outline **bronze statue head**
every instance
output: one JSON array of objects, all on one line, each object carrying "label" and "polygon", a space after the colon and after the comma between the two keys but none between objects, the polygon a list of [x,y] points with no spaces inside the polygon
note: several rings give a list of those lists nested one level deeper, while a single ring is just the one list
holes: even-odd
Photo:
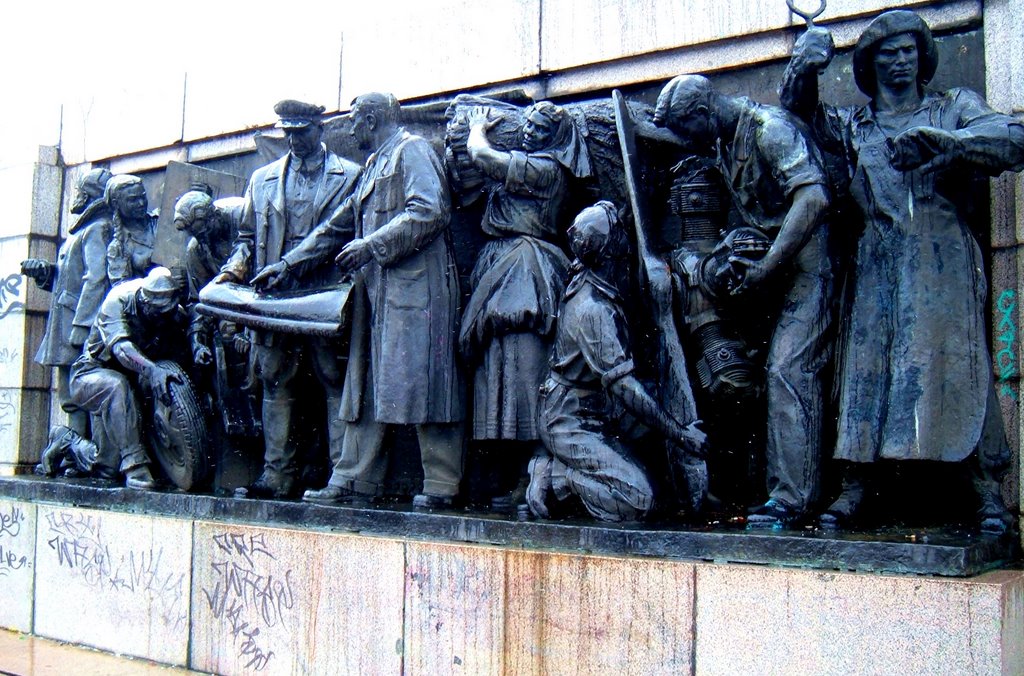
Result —
[{"label": "bronze statue head", "polygon": [[179,286],[170,270],[165,267],[158,266],[150,270],[139,289],[139,299],[145,312],[152,316],[166,314],[174,310],[178,303]]},{"label": "bronze statue head", "polygon": [[610,201],[602,200],[584,209],[578,214],[568,232],[570,248],[580,263],[589,268],[599,268],[605,261],[621,259],[625,255],[627,245],[626,234],[619,218],[615,205]]},{"label": "bronze statue head", "polygon": [[522,129],[522,147],[528,152],[536,151],[556,144],[559,136],[564,136],[562,129],[569,122],[563,108],[547,101],[541,101],[529,107],[526,112],[525,119]]},{"label": "bronze statue head", "polygon": [[321,115],[326,109],[322,106],[289,99],[278,102],[274,107],[275,112],[279,117],[276,127],[284,130],[289,142],[290,151],[297,157],[304,158],[314,155],[321,148],[322,128]]},{"label": "bronze statue head", "polygon": [[394,131],[398,125],[400,106],[399,101],[391,94],[374,92],[362,95],[353,100],[351,113],[352,121],[351,133],[361,150],[368,151],[375,151]]},{"label": "bronze statue head", "polygon": [[176,229],[180,231],[186,231],[195,236],[200,236],[209,230],[214,213],[213,200],[207,193],[194,190],[190,190],[182,195],[175,203],[173,221]]},{"label": "bronze statue head", "polygon": [[937,68],[938,58],[937,47],[929,28],[922,18],[914,12],[906,10],[895,10],[883,13],[871,22],[860,37],[854,50],[853,63],[854,77],[859,89],[870,97],[875,97],[877,90],[876,59],[879,53],[879,49],[886,41],[901,35],[911,35],[916,43],[917,60],[915,77],[920,88],[932,79]]},{"label": "bronze statue head", "polygon": [[89,204],[103,197],[106,186],[112,175],[108,169],[102,168],[94,168],[82,176],[78,183],[77,190],[71,209],[71,213],[76,214],[83,213]]},{"label": "bronze statue head", "polygon": [[653,121],[656,126],[667,128],[681,138],[694,150],[705,150],[711,147],[718,133],[713,106],[714,90],[709,80],[702,75],[680,75],[669,81],[662,90],[657,101]]},{"label": "bronze statue head", "polygon": [[107,183],[104,194],[104,198],[113,213],[129,220],[140,220],[146,218],[148,203],[145,188],[140,178],[130,174],[120,174],[112,177]]}]

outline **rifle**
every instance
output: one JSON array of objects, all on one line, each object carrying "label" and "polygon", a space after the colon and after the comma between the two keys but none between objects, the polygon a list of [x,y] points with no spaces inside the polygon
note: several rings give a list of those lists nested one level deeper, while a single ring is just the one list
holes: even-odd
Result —
[{"label": "rifle", "polygon": [[[639,263],[638,267],[639,285],[653,319],[657,353],[657,369],[663,378],[658,387],[659,402],[667,413],[681,425],[685,425],[697,419],[696,406],[681,341],[674,317],[672,300],[673,294],[671,274],[668,263],[653,251],[649,234],[650,224],[645,193],[641,191],[637,163],[636,126],[620,90],[613,90],[612,97],[617,132],[623,160],[624,174],[635,226]],[[687,507],[693,512],[699,511],[708,489],[707,463],[667,440],[666,447],[674,483],[685,491]]]}]

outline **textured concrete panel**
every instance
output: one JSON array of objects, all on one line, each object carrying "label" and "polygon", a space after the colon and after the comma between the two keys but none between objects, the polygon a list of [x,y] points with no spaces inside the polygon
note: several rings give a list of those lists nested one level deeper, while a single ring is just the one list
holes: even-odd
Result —
[{"label": "textured concrete panel", "polygon": [[400,673],[402,661],[403,544],[389,540],[198,522],[195,529],[195,542],[191,666],[195,669],[225,674],[261,672],[268,674],[345,673]]},{"label": "textured concrete panel", "polygon": [[40,146],[38,161],[35,168],[33,183],[33,201],[32,205],[31,232],[36,235],[56,237],[59,227],[60,205],[62,192],[63,168],[60,164],[57,149],[51,146]]},{"label": "textured concrete panel", "polygon": [[986,61],[987,100],[995,109],[1006,112],[1024,112],[1024,34],[1021,30],[1020,21],[1024,8],[1024,0],[986,0],[985,5]]},{"label": "textured concrete panel", "polygon": [[37,528],[37,570],[35,634],[171,664],[184,665],[187,659],[192,550],[192,521],[39,505]]},{"label": "textured concrete panel", "polygon": [[[696,669],[702,674],[769,673],[804,673],[827,674],[872,673],[926,674],[943,673],[1001,674],[1003,663],[1003,628],[1013,626],[1002,619],[1009,582],[997,573],[966,580],[815,572],[740,566],[698,565],[696,588]],[[1021,573],[1011,573],[1019,590]]]},{"label": "textured concrete panel", "polygon": [[[184,60],[188,75],[184,108],[184,137],[186,141],[276,122],[273,106],[280,99],[293,98],[324,105],[328,111],[337,110],[338,101],[341,42],[344,20],[354,3],[318,3],[315,7],[307,6],[302,11],[260,21],[249,27],[249,37],[235,54],[227,54],[221,37],[225,26],[236,24],[239,6],[231,3],[209,3],[204,9],[204,20],[190,28],[192,48]],[[280,30],[279,22],[295,20],[299,30]],[[282,7],[272,7],[271,12],[280,14]]]},{"label": "textured concrete panel", "polygon": [[677,674],[690,672],[692,651],[693,564],[678,562],[522,552],[508,552],[506,565],[505,652],[505,674]]},{"label": "textured concrete panel", "polygon": [[20,414],[24,391],[17,387],[0,387],[0,474],[7,475],[14,473],[13,466],[22,462],[19,445],[20,440],[22,416]]},{"label": "textured concrete panel", "polygon": [[28,633],[32,631],[33,592],[35,561],[36,521],[37,510],[35,504],[0,500],[0,600],[0,627]]},{"label": "textured concrete panel", "polygon": [[[1010,397],[1010,390],[1002,385],[1011,385],[1020,379],[1021,364],[1020,343],[1020,329],[1018,324],[1019,306],[1022,301],[1020,294],[1018,275],[1018,259],[1019,247],[1015,244],[1012,248],[998,249],[992,252],[992,268],[990,286],[992,290],[991,323],[993,371],[995,376],[997,392],[1006,397]],[[1007,425],[1013,427],[1017,421],[1015,416],[1011,419],[1006,419]]]},{"label": "textured concrete panel", "polygon": [[[375,3],[346,3],[344,20],[338,25],[344,34],[341,65],[340,104],[344,109],[355,96],[370,91],[390,91],[401,99],[434,94],[524,77],[537,74],[540,59],[539,26],[542,0],[504,0],[484,2],[473,0],[440,0],[424,3],[383,0]],[[545,12],[550,5],[559,3],[543,2]]]},{"label": "textured concrete panel", "polygon": [[405,668],[407,673],[424,675],[448,673],[517,673],[502,669],[502,640],[505,617],[505,554],[502,550],[477,547],[463,547],[409,542],[407,546],[405,631]]},{"label": "textured concrete panel", "polygon": [[1024,621],[1024,577],[1017,571],[996,572],[984,578],[991,584],[1000,584],[1002,592],[1001,607],[1002,632],[1001,636],[1002,650],[1002,674],[1006,675],[1024,673]]},{"label": "textured concrete panel", "polygon": [[4,317],[0,318],[0,388],[19,388],[23,386],[24,364],[26,349],[25,329],[26,325],[26,314],[19,312],[13,312]]},{"label": "textured concrete panel", "polygon": [[[23,347],[20,351],[20,359],[22,366],[22,379],[21,386],[25,388],[48,389],[51,384],[52,368],[38,364],[35,360],[35,356],[45,333],[48,315],[38,314],[24,314],[24,335],[21,342]],[[0,371],[5,359],[12,359],[11,353],[5,355],[0,347]]]},{"label": "textured concrete panel", "polygon": [[[544,48],[542,68],[551,70],[605,61],[677,47],[696,45],[783,28],[794,24],[803,26],[802,19],[792,17],[784,2],[750,2],[746,0],[698,0],[684,4],[644,0],[621,2],[617,0],[550,0],[544,3],[542,34]],[[910,0],[832,0],[819,20],[825,22],[915,3]],[[804,1],[796,6],[813,9],[817,3]]]},{"label": "textured concrete panel", "polygon": [[[5,216],[0,221],[0,238],[26,234],[30,232],[32,212],[32,189],[34,177],[34,166],[31,161],[12,165],[0,165],[0,203],[5,204]],[[10,265],[7,259],[0,257],[0,277],[7,276]]]},{"label": "textured concrete panel", "polygon": [[417,543],[407,544],[406,641],[405,668],[409,674],[466,673],[547,674],[676,674],[688,671],[691,663],[693,565],[687,563],[543,553]]}]

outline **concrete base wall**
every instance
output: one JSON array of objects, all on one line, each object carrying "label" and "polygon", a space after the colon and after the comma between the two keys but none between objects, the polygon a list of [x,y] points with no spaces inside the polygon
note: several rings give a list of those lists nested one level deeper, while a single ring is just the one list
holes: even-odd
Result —
[{"label": "concrete base wall", "polygon": [[372,673],[393,674],[666,673],[901,673],[1016,674],[1024,671],[1024,571],[999,571],[965,579],[844,573],[641,558],[620,558],[471,546],[90,510],[0,499],[0,626],[199,670],[228,674]]}]

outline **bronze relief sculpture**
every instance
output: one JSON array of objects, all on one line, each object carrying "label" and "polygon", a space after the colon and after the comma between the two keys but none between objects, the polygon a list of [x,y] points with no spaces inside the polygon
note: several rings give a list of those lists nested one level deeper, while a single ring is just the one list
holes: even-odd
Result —
[{"label": "bronze relief sculpture", "polygon": [[[565,109],[543,101],[525,110],[520,148],[504,150],[494,147],[486,134],[500,121],[485,107],[470,108],[466,114],[469,131],[466,147],[470,160],[491,183],[481,229],[490,238],[481,250],[470,278],[472,292],[462,318],[459,340],[460,352],[472,369],[472,439],[497,446],[496,453],[520,454],[522,469],[539,448],[537,395],[545,374],[561,298],[568,274],[569,262],[559,243],[564,238],[563,209],[571,180],[590,176],[589,158],[573,119]],[[492,501],[496,509],[507,509],[523,503],[525,483],[521,479],[519,488]]]},{"label": "bronze relief sculpture", "polygon": [[845,160],[850,192],[864,219],[864,230],[857,244],[853,300],[849,305],[839,361],[838,437],[834,457],[845,466],[842,494],[823,512],[822,523],[832,526],[845,525],[857,517],[871,472],[881,471],[880,460],[966,461],[979,499],[978,519],[982,529],[1001,532],[1011,521],[998,489],[1009,458],[1000,412],[996,405],[985,326],[986,281],[978,243],[961,216],[970,174],[1024,169],[1024,125],[1014,118],[994,112],[976,92],[958,88],[942,92],[926,89],[937,67],[937,49],[929,28],[917,14],[902,10],[883,13],[861,35],[854,52],[854,74],[858,88],[872,99],[868,105],[842,109],[818,103],[817,74],[833,58],[832,35],[816,27],[800,37],[781,88],[782,103],[811,122],[818,143]]},{"label": "bronze relief sculpture", "polygon": [[[309,268],[300,272],[291,270],[286,258],[335,209],[349,197],[359,175],[359,166],[328,151],[322,142],[321,106],[286,99],[274,106],[279,118],[278,127],[284,130],[291,150],[284,157],[255,171],[247,188],[234,249],[214,282],[250,283],[253,287],[291,290],[317,288],[332,280],[331,270]],[[331,451],[341,446],[343,427],[336,415],[341,403],[344,366],[338,343],[321,337],[285,334],[268,330],[253,330],[251,358],[263,388],[262,423],[265,450],[263,472],[252,485],[238,489],[239,495],[251,497],[288,497],[294,494],[301,469],[296,463],[296,449],[291,439],[295,395],[292,384],[302,360],[307,358],[325,393],[325,417]]]},{"label": "bronze relief sculpture", "polygon": [[818,495],[825,392],[821,375],[829,359],[833,280],[828,252],[827,229],[822,223],[828,204],[827,178],[816,147],[786,112],[741,98],[722,95],[701,75],[675,77],[660,94],[653,122],[674,131],[697,154],[716,155],[734,206],[747,226],[764,232],[772,242],[765,254],[755,259],[733,254],[721,274],[739,277],[730,293],[738,295],[762,290],[775,278],[784,277],[776,292],[784,295],[783,308],[776,321],[767,358],[768,435],[766,449],[768,501],[750,514],[749,523],[770,525],[792,522],[804,516]]},{"label": "bronze relief sculpture", "polygon": [[[106,252],[110,236],[110,207],[104,198],[105,189],[112,175],[106,168],[97,168],[89,171],[80,179],[71,209],[76,217],[58,253],[56,264],[39,259],[30,259],[22,262],[22,273],[32,278],[42,288],[52,293],[50,310],[46,330],[36,355],[37,363],[57,369],[57,394],[63,408],[69,400],[70,366],[78,356],[109,286],[106,269]],[[88,416],[82,411],[69,410],[69,427],[82,436],[88,433]]]},{"label": "bronze relief sculpture", "polygon": [[344,273],[353,274],[352,336],[341,407],[345,433],[327,488],[306,492],[304,499],[315,502],[374,501],[381,491],[389,456],[383,444],[389,424],[415,425],[424,477],[422,491],[414,497],[414,506],[427,509],[450,506],[460,487],[463,457],[463,400],[455,359],[455,334],[459,313],[459,285],[449,231],[450,205],[448,186],[440,159],[424,139],[408,132],[399,124],[399,103],[391,94],[373,93],[357,97],[352,107],[352,135],[369,158],[352,195],[339,206],[334,214],[283,259],[289,270],[301,271],[330,257]]},{"label": "bronze relief sculpture", "polygon": [[[1002,534],[1012,519],[998,492],[1009,455],[994,394],[985,327],[986,284],[981,250],[962,215],[966,176],[1024,169],[1024,127],[968,90],[929,91],[937,50],[927,25],[912,11],[880,14],[853,51],[855,81],[871,103],[846,109],[819,104],[817,78],[835,52],[828,31],[812,26],[798,42],[781,87],[782,108],[731,95],[703,75],[683,75],[640,96],[597,101],[518,105],[464,94],[446,102],[404,107],[390,94],[372,93],[354,99],[351,112],[329,121],[336,149],[360,155],[361,165],[330,151],[321,107],[288,99],[275,106],[288,154],[254,171],[244,199],[216,200],[200,190],[185,193],[176,204],[175,225],[193,236],[182,255],[193,313],[188,331],[158,297],[168,291],[167,274],[150,275],[153,234],[140,179],[115,176],[106,187],[107,201],[86,209],[64,248],[98,251],[102,276],[66,261],[59,269],[26,261],[25,270],[44,286],[66,273],[88,286],[98,278],[116,283],[81,359],[68,398],[93,414],[94,429],[56,430],[43,470],[127,476],[131,487],[152,488],[140,400],[151,389],[158,401],[180,377],[160,359],[233,367],[233,382],[251,384],[248,430],[263,439],[263,474],[235,495],[365,507],[404,500],[421,510],[461,509],[468,485],[466,446],[513,458],[502,485],[481,490],[493,509],[545,520],[585,513],[602,521],[650,520],[677,526],[725,517],[750,528],[853,528],[888,460],[962,462],[977,491],[979,528]],[[325,434],[332,472],[326,486],[303,479],[306,461],[296,449],[297,394],[308,368],[324,389],[314,421]],[[714,493],[738,470],[718,457],[726,452],[747,455],[756,490],[724,501]],[[834,235],[851,220],[835,207],[849,192],[864,229],[852,246]],[[411,491],[388,484],[407,447],[416,451]],[[150,331],[167,325],[163,335],[181,338],[179,355],[148,346]],[[223,414],[233,388],[221,384],[210,398]],[[107,331],[118,321],[132,327],[124,344]],[[97,200],[98,173],[80,188]],[[842,489],[832,496],[828,478],[842,473]],[[77,314],[70,344],[84,338]],[[65,316],[75,291],[58,303]]]}]

